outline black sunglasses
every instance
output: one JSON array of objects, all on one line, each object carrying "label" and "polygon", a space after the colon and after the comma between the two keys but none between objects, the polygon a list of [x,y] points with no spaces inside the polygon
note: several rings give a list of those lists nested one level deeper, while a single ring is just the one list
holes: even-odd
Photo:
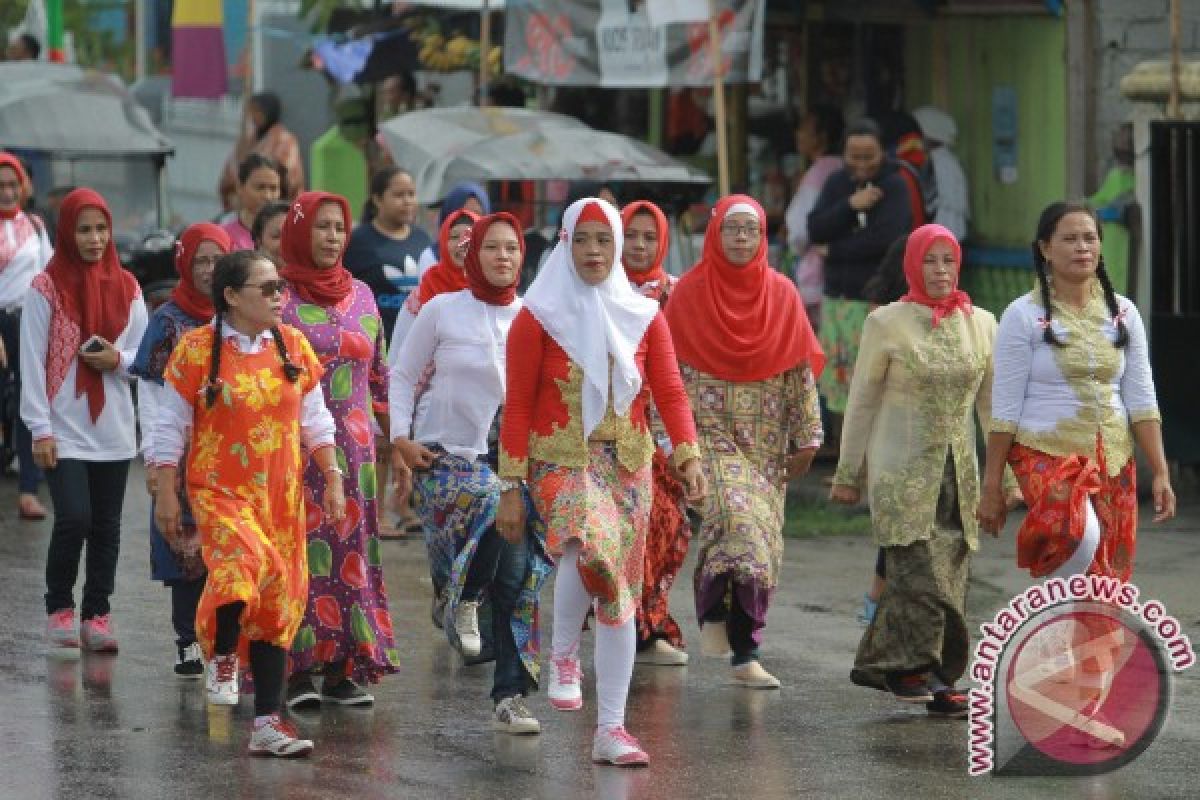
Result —
[{"label": "black sunglasses", "polygon": [[248,288],[259,289],[264,298],[271,297],[283,293],[287,286],[287,282],[281,279],[270,281],[266,281],[259,284],[244,284],[237,288],[242,289]]}]

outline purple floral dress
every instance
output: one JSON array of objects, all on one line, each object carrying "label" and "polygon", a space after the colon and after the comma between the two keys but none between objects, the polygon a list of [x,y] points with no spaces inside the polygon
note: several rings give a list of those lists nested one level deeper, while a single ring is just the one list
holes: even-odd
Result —
[{"label": "purple floral dress", "polygon": [[325,523],[322,512],[325,487],[324,476],[311,458],[306,466],[304,491],[308,525],[309,597],[305,617],[292,645],[291,671],[317,670],[328,664],[347,661],[347,675],[359,683],[376,682],[382,674],[394,672],[398,659],[384,585],[377,510],[378,488],[372,415],[377,409],[386,413],[388,380],[383,326],[370,288],[355,279],[352,292],[336,306],[307,305],[293,290],[286,295],[282,321],[304,332],[325,369],[322,384],[326,403],[337,424],[337,462],[345,474],[346,518],[342,524]]}]

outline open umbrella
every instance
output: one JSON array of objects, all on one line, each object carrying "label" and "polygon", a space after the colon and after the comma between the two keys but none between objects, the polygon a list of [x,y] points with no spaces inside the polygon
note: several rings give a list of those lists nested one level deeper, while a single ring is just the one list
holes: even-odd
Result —
[{"label": "open umbrella", "polygon": [[613,180],[672,183],[710,183],[709,176],[644,143],[623,135],[595,130],[574,118],[560,114],[522,109],[462,107],[411,112],[391,119],[380,128],[395,161],[414,174],[420,203],[438,202],[450,187],[461,181],[554,180]]},{"label": "open umbrella", "polygon": [[174,151],[170,141],[157,130],[146,112],[120,82],[108,75],[74,66],[37,62],[11,62],[0,65],[0,143],[7,148],[54,152],[57,156],[84,155],[94,158],[140,155],[165,155]]}]

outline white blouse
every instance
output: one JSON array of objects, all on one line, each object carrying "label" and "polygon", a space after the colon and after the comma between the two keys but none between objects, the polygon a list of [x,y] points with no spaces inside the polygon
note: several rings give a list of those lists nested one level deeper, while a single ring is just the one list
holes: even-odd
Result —
[{"label": "white blouse", "polygon": [[[152,403],[152,418],[148,423],[148,432],[144,446],[144,458],[148,466],[177,466],[191,435],[194,418],[194,398],[185,400],[170,383],[159,388]],[[319,383],[302,398],[300,429],[302,445],[309,451],[335,444],[336,424],[325,404],[322,388]],[[255,354],[274,340],[269,329],[252,339],[235,330],[226,322],[222,322],[222,337],[231,342],[243,353]]]},{"label": "white blouse", "polygon": [[77,395],[75,389],[78,355],[72,356],[60,387],[53,399],[49,398],[47,375],[48,350],[53,313],[50,303],[40,291],[30,288],[25,297],[21,322],[20,345],[22,380],[20,412],[35,441],[51,438],[55,440],[58,458],[88,461],[118,461],[131,459],[137,455],[135,410],[130,389],[132,379],[127,368],[133,363],[148,321],[147,312],[140,292],[132,301],[126,326],[113,343],[119,357],[117,369],[102,374],[106,402],[97,420],[93,423],[86,394]]},{"label": "white blouse", "polygon": [[[521,306],[520,298],[507,306],[490,305],[476,299],[469,289],[437,296],[422,307],[399,351],[393,354],[389,395],[392,438],[410,438],[427,445],[438,444],[451,454],[471,459],[488,453],[487,437],[496,414],[505,399],[505,350],[508,331]],[[433,370],[426,386],[423,381],[430,366]]]},{"label": "white blouse", "polygon": [[[21,219],[22,214],[11,220],[0,220],[0,236],[4,241],[0,252],[12,251],[12,255],[5,264],[0,264],[0,311],[13,311],[21,308],[33,278],[43,270],[53,254],[53,249],[45,229],[41,222],[27,217],[28,223]],[[32,224],[34,233],[19,241],[21,230],[28,231],[24,224]]]},{"label": "white blouse", "polygon": [[1043,339],[1045,312],[1035,291],[1012,302],[1001,318],[995,344],[991,431],[1015,434],[1016,442],[1052,455],[1074,455],[1095,456],[1097,433],[1103,442],[1109,475],[1117,475],[1133,454],[1131,423],[1160,418],[1150,365],[1145,329],[1136,305],[1118,294],[1117,300],[1129,337],[1124,349],[1112,346],[1118,332],[1097,284],[1082,311],[1054,303],[1051,325],[1062,347],[1052,346]]}]

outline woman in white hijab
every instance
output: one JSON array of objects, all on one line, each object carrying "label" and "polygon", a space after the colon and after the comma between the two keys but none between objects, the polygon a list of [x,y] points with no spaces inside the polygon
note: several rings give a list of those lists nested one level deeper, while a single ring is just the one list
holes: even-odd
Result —
[{"label": "woman in white hijab", "polygon": [[619,263],[624,233],[619,213],[609,203],[586,197],[567,208],[560,240],[526,295],[524,307],[513,322],[507,345],[507,392],[500,437],[501,500],[496,527],[505,538],[522,535],[524,507],[518,489],[527,479],[534,504],[547,526],[547,549],[558,560],[548,695],[558,711],[578,711],[583,705],[578,647],[584,618],[594,606],[597,619],[595,661],[598,710],[592,760],[620,766],[645,765],[650,759],[624,727],[624,710],[636,649],[635,607],[641,593],[645,542],[652,496],[651,461],[655,446],[647,424],[647,385],[674,446],[672,460],[682,473],[689,501],[699,501],[706,493],[692,413],[678,369],[668,327],[655,302],[634,291]]}]

